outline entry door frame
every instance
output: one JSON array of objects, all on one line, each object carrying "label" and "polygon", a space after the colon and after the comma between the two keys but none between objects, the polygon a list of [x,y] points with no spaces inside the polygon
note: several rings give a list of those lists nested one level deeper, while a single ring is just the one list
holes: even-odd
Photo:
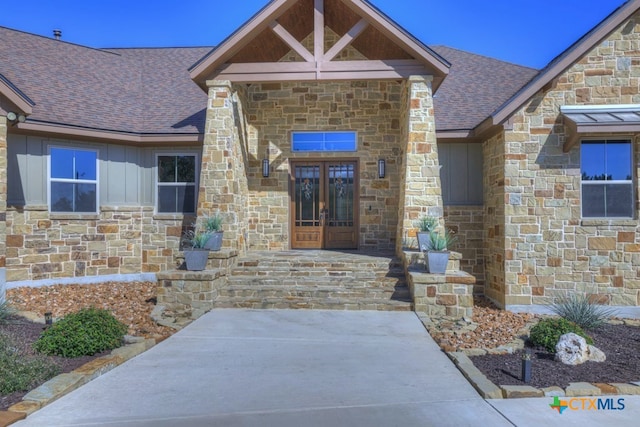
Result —
[{"label": "entry door frame", "polygon": [[[353,206],[355,241],[355,246],[347,249],[358,249],[360,245],[360,189],[359,185],[360,179],[360,159],[355,157],[317,158],[299,158],[290,160],[289,181],[289,196],[290,200],[289,217],[290,218],[289,225],[290,234],[289,239],[289,247],[294,249],[294,234],[296,229],[295,218],[296,209],[295,198],[295,166],[301,164],[311,164],[316,163],[320,165],[321,175],[324,179],[322,185],[326,186],[328,182],[328,178],[326,172],[328,169],[328,164],[333,163],[347,162],[355,164],[354,179],[354,191]],[[329,233],[323,231],[321,248],[317,249],[332,249],[327,247],[327,241]],[[297,249],[312,249],[310,248],[298,247]],[[327,189],[323,189],[322,193]]]}]

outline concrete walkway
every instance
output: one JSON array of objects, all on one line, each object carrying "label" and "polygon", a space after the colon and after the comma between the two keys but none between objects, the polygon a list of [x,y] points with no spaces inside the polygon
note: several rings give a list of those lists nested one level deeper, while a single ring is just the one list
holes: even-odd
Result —
[{"label": "concrete walkway", "polygon": [[561,415],[549,408],[550,399],[514,399],[507,401],[486,401],[481,398],[431,339],[414,313],[361,311],[259,310],[214,310],[162,343],[33,414],[14,426],[364,426],[425,426],[598,425],[637,425],[640,397],[627,397],[625,410],[594,414],[574,412]]}]

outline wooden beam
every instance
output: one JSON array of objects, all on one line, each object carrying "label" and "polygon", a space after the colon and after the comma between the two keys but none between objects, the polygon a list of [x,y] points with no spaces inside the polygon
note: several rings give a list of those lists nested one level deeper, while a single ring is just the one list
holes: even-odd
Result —
[{"label": "wooden beam", "polygon": [[284,41],[287,45],[301,56],[302,56],[305,61],[310,62],[315,62],[314,56],[299,42],[280,24],[276,21],[273,21],[270,25],[270,27],[274,33]]},{"label": "wooden beam", "polygon": [[321,62],[323,58],[325,53],[324,51],[325,39],[324,35],[325,31],[324,8],[324,0],[314,0],[314,56],[316,62]]},{"label": "wooden beam", "polygon": [[363,60],[361,61],[342,61],[322,62],[318,65],[319,71],[386,71],[406,69],[417,69],[421,71],[421,74],[425,74],[427,70],[425,66],[422,62],[415,60]]},{"label": "wooden beam", "polygon": [[292,81],[313,81],[317,80],[317,72],[306,73],[302,72],[296,73],[297,72],[285,73],[280,72],[278,73],[258,73],[236,74],[230,74],[224,72],[212,77],[218,79],[229,80],[235,83],[246,83],[269,82]]},{"label": "wooden beam", "polygon": [[407,69],[403,70],[381,71],[335,71],[323,72],[318,70],[311,72],[277,72],[231,73],[224,71],[211,77],[215,79],[229,80],[235,83],[249,83],[260,82],[283,81],[327,81],[331,80],[335,81],[354,80],[393,80],[404,79],[416,74],[416,70]]},{"label": "wooden beam", "polygon": [[324,61],[328,62],[332,60],[349,45],[368,27],[368,23],[365,19],[361,19],[339,40],[325,53],[324,57]]},{"label": "wooden beam", "polygon": [[238,63],[226,64],[217,70],[218,73],[233,74],[269,73],[276,73],[280,72],[284,73],[291,72],[316,72],[316,64],[312,62],[279,62],[277,63]]}]

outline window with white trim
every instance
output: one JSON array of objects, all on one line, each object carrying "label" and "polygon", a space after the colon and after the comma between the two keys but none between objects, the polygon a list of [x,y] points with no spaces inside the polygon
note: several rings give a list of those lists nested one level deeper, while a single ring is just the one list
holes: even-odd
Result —
[{"label": "window with white trim", "polygon": [[634,214],[634,184],[632,164],[632,143],[628,140],[583,140],[581,144],[581,164],[582,218],[632,218]]},{"label": "window with white trim", "polygon": [[157,154],[157,176],[156,209],[158,213],[194,213],[196,210],[196,175],[197,159],[195,154]]},{"label": "window with white trim", "polygon": [[49,151],[49,204],[51,212],[97,213],[98,187],[97,175],[98,165],[98,152],[94,150],[77,149],[57,147],[51,147]]}]

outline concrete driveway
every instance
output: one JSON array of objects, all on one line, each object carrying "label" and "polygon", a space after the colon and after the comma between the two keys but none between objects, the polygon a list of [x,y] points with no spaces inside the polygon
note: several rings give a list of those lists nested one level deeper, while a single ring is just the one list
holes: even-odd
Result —
[{"label": "concrete driveway", "polygon": [[432,340],[414,313],[404,312],[279,310],[230,310],[213,310],[157,346],[31,415],[15,426],[280,426],[467,426],[478,425],[505,426],[513,425],[478,395]]}]

